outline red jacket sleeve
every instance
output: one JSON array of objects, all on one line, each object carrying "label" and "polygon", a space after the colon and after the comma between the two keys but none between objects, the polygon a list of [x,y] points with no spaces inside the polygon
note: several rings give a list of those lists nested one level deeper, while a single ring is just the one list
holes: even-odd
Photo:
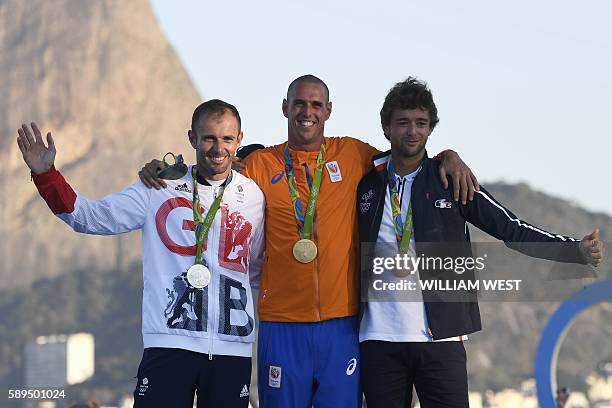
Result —
[{"label": "red jacket sleeve", "polygon": [[77,195],[57,169],[52,165],[48,171],[37,174],[32,173],[32,178],[40,194],[54,214],[69,213],[73,213]]}]

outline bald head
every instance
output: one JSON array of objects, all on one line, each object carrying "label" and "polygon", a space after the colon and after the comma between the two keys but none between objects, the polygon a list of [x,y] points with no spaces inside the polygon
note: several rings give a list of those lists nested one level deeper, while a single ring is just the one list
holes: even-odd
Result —
[{"label": "bald head", "polygon": [[300,85],[306,83],[312,83],[316,84],[320,86],[324,89],[325,93],[325,102],[329,102],[329,90],[326,84],[319,78],[311,74],[307,74],[299,77],[293,80],[290,84],[287,91],[287,100],[291,99],[291,94],[294,93],[296,88]]}]

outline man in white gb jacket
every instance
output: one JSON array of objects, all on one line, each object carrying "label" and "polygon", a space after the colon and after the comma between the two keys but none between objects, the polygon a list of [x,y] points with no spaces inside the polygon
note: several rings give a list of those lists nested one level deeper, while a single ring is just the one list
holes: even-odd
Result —
[{"label": "man in white gb jacket", "polygon": [[[256,280],[260,270],[263,253],[264,196],[258,186],[251,180],[231,170],[231,164],[242,138],[240,116],[235,107],[220,100],[210,100],[198,106],[193,114],[189,140],[196,151],[197,165],[190,167],[182,177],[169,181],[166,189],[148,189],[140,182],[100,200],[90,200],[75,192],[53,165],[56,151],[52,135],[48,133],[46,146],[40,131],[33,122],[31,131],[25,124],[18,132],[17,142],[40,194],[54,213],[77,232],[112,236],[142,228],[143,272],[144,279],[142,332],[145,351],[138,370],[138,381],[134,393],[135,407],[191,407],[196,389],[198,394],[198,406],[247,407],[251,369],[251,358],[255,321],[250,282]],[[192,210],[200,207],[199,213]]]}]

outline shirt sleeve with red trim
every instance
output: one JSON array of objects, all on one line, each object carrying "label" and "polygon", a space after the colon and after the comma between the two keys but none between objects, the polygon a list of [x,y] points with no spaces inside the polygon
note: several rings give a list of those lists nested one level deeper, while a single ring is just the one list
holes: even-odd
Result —
[{"label": "shirt sleeve with red trim", "polygon": [[45,172],[37,174],[32,173],[32,178],[40,194],[54,214],[71,213],[74,211],[74,206],[76,201],[77,195],[70,185],[66,181],[59,171],[58,172],[53,164],[50,169]]}]

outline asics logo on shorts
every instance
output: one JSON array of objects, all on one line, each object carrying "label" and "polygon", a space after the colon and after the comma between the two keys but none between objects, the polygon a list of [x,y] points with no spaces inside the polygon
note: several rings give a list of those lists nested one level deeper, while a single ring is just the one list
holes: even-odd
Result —
[{"label": "asics logo on shorts", "polygon": [[357,365],[357,361],[356,358],[352,358],[349,362],[348,366],[346,370],[346,375],[349,376],[353,374],[355,370]]}]

